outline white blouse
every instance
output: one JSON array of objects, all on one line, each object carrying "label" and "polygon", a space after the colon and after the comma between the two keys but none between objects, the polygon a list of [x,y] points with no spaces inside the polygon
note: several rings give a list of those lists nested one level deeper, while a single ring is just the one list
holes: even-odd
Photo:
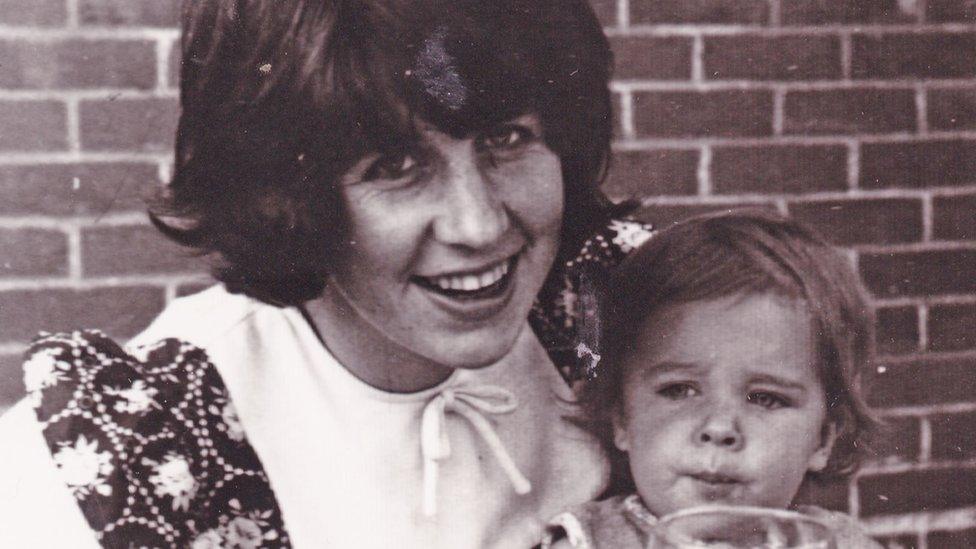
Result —
[{"label": "white blouse", "polygon": [[[419,548],[511,547],[522,545],[525,534],[562,509],[595,498],[607,484],[608,463],[596,439],[566,421],[573,412],[572,395],[526,323],[511,353],[497,363],[478,370],[458,370],[438,386],[417,393],[397,394],[377,390],[354,377],[334,359],[296,308],[276,308],[217,287],[173,302],[149,328],[129,343],[129,348],[174,336],[204,348],[227,386],[247,437],[265,467],[294,547]],[[82,514],[63,485],[28,405],[22,401],[0,421],[0,538],[0,546],[67,547],[96,546]]]}]

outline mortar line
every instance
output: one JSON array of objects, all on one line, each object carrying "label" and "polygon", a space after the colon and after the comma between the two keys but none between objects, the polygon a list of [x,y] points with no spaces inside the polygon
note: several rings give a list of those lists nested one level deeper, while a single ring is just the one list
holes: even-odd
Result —
[{"label": "mortar line", "polygon": [[926,464],[931,461],[932,443],[932,431],[931,422],[929,417],[921,417],[919,420],[919,463]]}]

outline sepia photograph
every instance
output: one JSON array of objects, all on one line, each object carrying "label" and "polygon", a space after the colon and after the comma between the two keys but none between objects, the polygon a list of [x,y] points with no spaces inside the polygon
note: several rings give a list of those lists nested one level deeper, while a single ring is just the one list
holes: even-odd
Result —
[{"label": "sepia photograph", "polygon": [[0,0],[0,548],[657,549],[968,549],[976,547],[976,0]]}]

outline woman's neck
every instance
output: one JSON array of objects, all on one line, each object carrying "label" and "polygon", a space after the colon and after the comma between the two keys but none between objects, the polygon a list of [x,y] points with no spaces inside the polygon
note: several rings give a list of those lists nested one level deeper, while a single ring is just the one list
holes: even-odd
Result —
[{"label": "woman's neck", "polygon": [[455,369],[435,363],[406,349],[392,341],[359,314],[342,294],[327,285],[322,296],[305,304],[306,317],[326,348],[346,370],[365,383],[379,390],[395,393],[408,393],[421,391],[437,385],[447,379]]}]

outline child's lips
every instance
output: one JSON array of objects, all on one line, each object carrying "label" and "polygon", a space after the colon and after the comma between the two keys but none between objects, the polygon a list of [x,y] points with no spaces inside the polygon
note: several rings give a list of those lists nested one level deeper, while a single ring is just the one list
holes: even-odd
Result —
[{"label": "child's lips", "polygon": [[694,489],[705,502],[719,502],[735,500],[745,484],[745,480],[738,476],[726,473],[710,471],[696,471],[685,475],[692,483]]},{"label": "child's lips", "polygon": [[718,472],[713,472],[703,471],[699,472],[689,473],[688,476],[702,483],[713,485],[731,485],[740,484],[744,481],[737,476]]}]

